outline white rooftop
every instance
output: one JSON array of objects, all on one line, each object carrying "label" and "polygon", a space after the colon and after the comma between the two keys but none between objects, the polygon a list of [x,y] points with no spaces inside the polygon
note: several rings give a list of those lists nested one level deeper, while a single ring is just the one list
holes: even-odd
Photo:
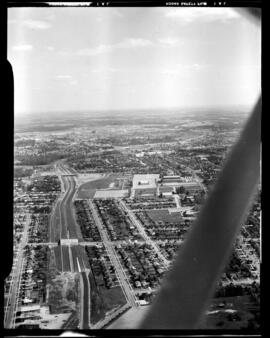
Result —
[{"label": "white rooftop", "polygon": [[152,189],[157,187],[157,182],[160,176],[159,174],[147,174],[143,175],[137,174],[139,175],[134,175],[133,180],[133,188],[136,189],[148,189],[146,188]]}]

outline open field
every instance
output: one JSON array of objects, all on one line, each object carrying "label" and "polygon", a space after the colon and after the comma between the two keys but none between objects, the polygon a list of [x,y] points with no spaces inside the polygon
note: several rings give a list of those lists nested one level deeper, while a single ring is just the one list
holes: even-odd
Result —
[{"label": "open field", "polygon": [[90,287],[91,299],[90,303],[91,305],[91,317],[90,319],[92,324],[94,324],[96,323],[104,317],[104,313],[102,309],[103,307],[103,302],[101,298],[99,296],[99,290],[96,284],[96,282],[92,272],[90,271],[89,275],[88,275],[90,283]]},{"label": "open field", "polygon": [[81,185],[87,183],[91,181],[94,181],[100,179],[104,176],[104,174],[96,173],[84,174],[80,173],[77,178],[77,181],[79,185]]},{"label": "open field", "polygon": [[92,198],[93,198],[97,189],[104,189],[112,187],[111,185],[112,185],[119,175],[111,174],[102,178],[82,184],[78,190],[77,194],[77,198],[83,199]]},{"label": "open field", "polygon": [[95,193],[94,198],[120,198],[127,197],[129,194],[129,190],[127,189],[123,190],[107,189],[105,190],[97,190]]},{"label": "open field", "polygon": [[105,303],[105,312],[108,312],[117,307],[124,306],[122,305],[126,304],[126,300],[124,296],[123,292],[120,286],[117,286],[110,289],[108,289],[105,287],[101,287],[100,290],[101,297],[104,299]]},{"label": "open field", "polygon": [[41,316],[42,318],[40,326],[41,329],[61,329],[61,328],[66,321],[68,320],[71,315],[71,313],[67,313],[51,314],[44,313],[42,312]]},{"label": "open field", "polygon": [[62,313],[69,313],[75,310],[77,306],[78,302],[78,296],[79,280],[78,276],[73,274],[69,272],[64,272],[59,274],[54,278],[49,286],[49,303],[51,307],[51,314]]},{"label": "open field", "polygon": [[112,288],[108,289],[104,284],[103,278],[101,274],[97,275],[98,274],[93,275],[92,271],[90,271],[89,275],[91,298],[91,323],[94,324],[101,320],[105,318],[106,313],[116,308],[118,308],[126,304],[126,300],[122,290],[120,286],[116,286]]},{"label": "open field", "polygon": [[179,212],[169,213],[169,211],[167,210],[148,210],[147,213],[150,218],[155,222],[159,222],[159,221],[171,223],[179,224],[182,220],[181,214]]}]

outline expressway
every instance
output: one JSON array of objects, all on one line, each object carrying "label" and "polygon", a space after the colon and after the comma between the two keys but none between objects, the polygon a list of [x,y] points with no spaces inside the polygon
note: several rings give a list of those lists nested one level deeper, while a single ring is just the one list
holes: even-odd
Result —
[{"label": "expressway", "polygon": [[[76,190],[76,184],[75,175],[68,170],[62,163],[57,163],[55,167],[59,174],[62,188],[64,191],[64,196],[57,203],[53,213],[51,222],[52,226],[56,226],[60,227],[59,237],[50,239],[54,241],[64,239],[77,239],[82,242],[83,238],[80,229],[76,221],[74,210],[73,201]],[[79,273],[82,286],[80,320],[80,329],[89,329],[90,317],[90,301],[91,297],[90,292],[90,284],[88,276],[89,272],[89,266],[86,262],[87,258],[83,251],[83,247],[77,245],[73,245],[68,241],[66,246],[60,245],[60,252],[62,271],[69,271]],[[70,264],[63,264],[63,261]],[[51,234],[55,232],[51,230]],[[66,265],[67,269],[64,269]]]},{"label": "expressway", "polygon": [[[5,308],[4,319],[4,328],[14,328],[19,297],[19,293],[24,264],[24,248],[27,243],[31,246],[48,245],[54,249],[58,249],[59,256],[57,257],[60,261],[60,265],[62,271],[68,271],[72,270],[80,275],[83,287],[83,297],[81,300],[83,310],[81,313],[82,317],[80,322],[83,329],[89,328],[90,318],[90,285],[88,276],[89,272],[89,263],[83,247],[79,245],[71,245],[68,239],[73,239],[82,240],[80,229],[76,222],[75,215],[73,208],[73,200],[76,190],[76,182],[74,176],[76,176],[61,165],[54,168],[61,173],[60,177],[63,195],[58,199],[54,205],[51,213],[49,225],[49,239],[47,243],[28,243],[28,232],[30,220],[30,214],[27,214],[27,220],[25,225],[12,271],[9,292]],[[67,240],[67,245],[57,245],[57,241],[63,239]]]},{"label": "expressway", "polygon": [[63,239],[72,238],[76,238],[80,241],[83,240],[81,232],[79,227],[76,222],[75,214],[74,213],[73,202],[74,196],[76,192],[76,180],[75,177],[77,176],[64,166],[63,163],[60,162],[56,164],[55,168],[59,173],[60,179],[62,184],[62,188],[64,191],[64,197],[60,200],[59,205],[60,218],[61,228],[60,238]]},{"label": "expressway", "polygon": [[78,226],[77,226],[73,210],[73,199],[75,192],[76,187],[76,183],[74,177],[64,176],[61,177],[61,178],[64,184],[66,191],[65,189],[65,194],[63,198],[60,203],[61,227],[61,239],[73,238],[77,238],[82,239]]}]

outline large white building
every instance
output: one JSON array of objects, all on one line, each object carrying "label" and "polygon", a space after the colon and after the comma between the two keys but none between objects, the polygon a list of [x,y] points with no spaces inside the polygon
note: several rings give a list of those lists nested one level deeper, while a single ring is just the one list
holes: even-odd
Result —
[{"label": "large white building", "polygon": [[149,174],[141,175],[137,174],[139,175],[134,175],[133,179],[132,190],[132,196],[151,196],[156,195],[157,191],[157,186],[160,175],[158,174]]}]

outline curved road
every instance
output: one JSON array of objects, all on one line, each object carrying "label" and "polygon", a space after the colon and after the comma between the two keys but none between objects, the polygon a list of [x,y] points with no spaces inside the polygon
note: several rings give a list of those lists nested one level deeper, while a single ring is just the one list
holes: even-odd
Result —
[{"label": "curved road", "polygon": [[62,199],[60,203],[61,223],[61,239],[72,238],[77,238],[82,241],[82,236],[79,228],[76,221],[73,209],[73,198],[75,194],[76,190],[76,184],[75,180],[73,176],[62,176],[61,178],[63,182],[66,189],[65,195],[63,199]]}]

